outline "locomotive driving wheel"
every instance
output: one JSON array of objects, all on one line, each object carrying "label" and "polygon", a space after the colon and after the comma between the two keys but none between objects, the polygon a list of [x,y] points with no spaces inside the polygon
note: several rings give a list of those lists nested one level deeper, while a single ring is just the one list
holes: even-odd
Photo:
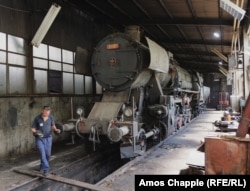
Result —
[{"label": "locomotive driving wheel", "polygon": [[161,120],[156,120],[155,122],[154,120],[153,126],[154,128],[158,128],[159,129],[159,133],[160,134],[156,135],[156,138],[159,142],[163,140],[167,137],[167,125]]}]

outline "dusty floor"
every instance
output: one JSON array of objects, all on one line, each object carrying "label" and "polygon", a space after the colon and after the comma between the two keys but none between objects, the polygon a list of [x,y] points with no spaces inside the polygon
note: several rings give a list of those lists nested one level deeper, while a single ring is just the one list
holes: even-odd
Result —
[{"label": "dusty floor", "polygon": [[[113,173],[109,176],[98,183],[99,185],[111,188],[115,191],[134,191],[134,175],[139,174],[146,174],[150,175],[155,174],[172,175],[189,174],[187,163],[194,152],[200,147],[202,142],[204,142],[204,138],[210,136],[219,136],[226,133],[224,132],[218,132],[212,124],[215,120],[220,120],[223,114],[223,111],[208,110],[179,131],[164,142],[159,148],[155,150],[151,153],[144,157],[139,160],[135,160],[133,163],[124,165],[124,167]],[[235,132],[229,132],[225,134],[235,135]],[[195,157],[196,163],[200,161],[199,157]],[[197,171],[196,174],[205,174],[201,171]]]},{"label": "dusty floor", "polygon": [[[218,136],[225,133],[216,131],[215,127],[212,124],[215,120],[219,120],[223,114],[223,111],[208,110],[195,119],[189,124],[170,137],[157,149],[145,156],[139,157],[135,160],[125,165],[120,169],[98,183],[96,185],[113,188],[114,191],[134,191],[134,174],[157,174],[172,175],[187,174],[188,165],[187,164],[188,159],[192,152],[197,151],[198,148],[207,136]],[[25,167],[35,169],[39,167],[38,152],[36,150],[26,155],[8,158],[0,160],[0,190],[6,191],[31,179],[31,177],[19,174],[13,171],[14,168],[21,167]],[[54,144],[52,152],[51,163],[52,170],[60,164],[59,158],[72,161],[79,157],[84,156],[84,152],[86,154],[84,146],[80,144],[76,145],[65,144],[63,147]],[[72,152],[80,154],[79,155],[72,157]],[[235,132],[231,132],[231,134],[235,134]]]},{"label": "dusty floor", "polygon": [[[5,191],[10,190],[19,185],[23,183],[32,179],[32,177],[24,175],[14,172],[15,167],[16,168],[20,168],[20,167],[29,169],[38,170],[40,165],[39,154],[38,152],[35,148],[34,150],[27,154],[21,155],[19,155],[15,157],[11,157],[5,158],[0,160],[0,189],[1,191]],[[75,141],[77,142],[73,145],[69,143],[65,143],[58,145],[53,145],[52,151],[52,155],[50,160],[51,170],[52,171],[60,165],[67,161],[68,162],[84,156],[86,154],[85,149],[83,145],[81,145],[81,141]],[[79,153],[76,155],[74,154],[73,158],[71,153]]]}]

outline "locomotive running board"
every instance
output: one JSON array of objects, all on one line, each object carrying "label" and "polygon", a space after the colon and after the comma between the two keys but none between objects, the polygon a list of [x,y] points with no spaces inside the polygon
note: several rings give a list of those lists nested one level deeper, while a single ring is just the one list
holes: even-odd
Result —
[{"label": "locomotive running board", "polygon": [[99,186],[98,186],[84,182],[79,181],[63,177],[52,174],[47,174],[49,175],[45,176],[43,174],[36,172],[28,170],[22,169],[14,169],[15,172],[31,176],[35,177],[39,177],[44,178],[55,181],[62,183],[67,184],[78,187],[91,190],[94,191],[112,191],[112,189],[107,188]]}]

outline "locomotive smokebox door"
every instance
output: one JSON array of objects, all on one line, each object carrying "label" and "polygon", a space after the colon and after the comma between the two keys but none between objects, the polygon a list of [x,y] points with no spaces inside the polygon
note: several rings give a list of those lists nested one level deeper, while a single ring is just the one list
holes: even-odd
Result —
[{"label": "locomotive smokebox door", "polygon": [[148,54],[148,50],[145,50],[140,47],[140,43],[135,41],[130,37],[124,34],[120,33],[116,33],[115,35],[110,35],[103,39],[97,46],[93,54],[92,59],[91,68],[92,66],[92,73],[100,85],[107,90],[114,91],[121,91],[129,88],[136,79],[139,73],[148,66],[149,62],[146,58],[150,57],[144,55]]}]

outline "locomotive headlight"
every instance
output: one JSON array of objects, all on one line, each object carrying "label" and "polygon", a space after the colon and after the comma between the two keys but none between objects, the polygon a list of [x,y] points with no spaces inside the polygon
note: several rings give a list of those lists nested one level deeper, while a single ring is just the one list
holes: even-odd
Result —
[{"label": "locomotive headlight", "polygon": [[128,107],[124,109],[124,115],[127,117],[131,117],[133,113],[132,108]]},{"label": "locomotive headlight", "polygon": [[83,113],[83,108],[77,108],[77,111],[76,111],[78,115],[82,115]]}]

